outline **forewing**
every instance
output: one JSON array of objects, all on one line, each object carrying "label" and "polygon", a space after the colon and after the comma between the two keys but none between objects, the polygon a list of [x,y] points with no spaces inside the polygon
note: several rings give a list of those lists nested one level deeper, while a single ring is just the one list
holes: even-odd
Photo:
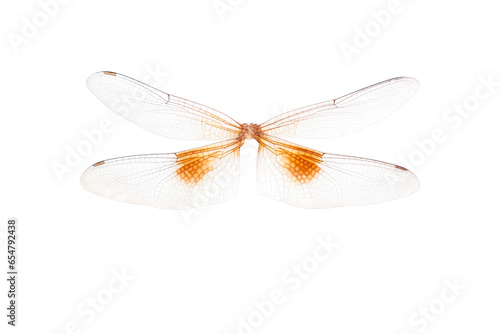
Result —
[{"label": "forewing", "polygon": [[369,159],[340,155],[323,153],[271,137],[260,137],[259,142],[257,177],[258,190],[262,195],[300,207],[307,208],[330,208],[349,205],[361,205],[378,203],[396,199],[409,195],[418,190],[419,184],[417,177],[408,170],[403,167],[388,163]]},{"label": "forewing", "polygon": [[139,81],[114,72],[98,72],[88,78],[87,85],[93,94],[111,109],[123,117],[135,123],[141,127],[153,133],[166,137],[176,139],[186,139],[215,140],[236,138],[240,130],[240,124],[224,114],[206,106],[163,92]]},{"label": "forewing", "polygon": [[166,209],[185,209],[218,203],[233,198],[237,192],[239,173],[239,150],[241,143],[235,140],[229,140],[199,148],[171,154],[159,154],[139,155],[112,159],[99,162],[88,168],[81,177],[81,183],[86,190],[101,196],[112,199],[131,203],[149,205]]},{"label": "forewing", "polygon": [[415,94],[419,85],[417,80],[409,77],[397,77],[367,87],[339,98],[293,110],[277,116],[262,124],[261,129],[268,135],[291,138],[330,138],[351,133],[364,128],[383,119],[397,109]]}]

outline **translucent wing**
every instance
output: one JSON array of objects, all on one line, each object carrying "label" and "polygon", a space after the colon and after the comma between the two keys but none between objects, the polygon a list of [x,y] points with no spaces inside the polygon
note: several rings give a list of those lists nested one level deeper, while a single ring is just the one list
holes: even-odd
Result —
[{"label": "translucent wing", "polygon": [[372,85],[342,97],[291,111],[275,117],[260,125],[262,130],[268,135],[292,138],[329,138],[344,135],[357,131],[383,119],[397,109],[414,95],[419,85],[417,80],[407,77],[397,77]]},{"label": "translucent wing", "polygon": [[265,136],[258,138],[259,144],[257,175],[257,182],[258,190],[262,195],[300,207],[307,208],[329,208],[348,205],[360,205],[378,203],[404,197],[418,190],[419,184],[417,177],[407,169],[393,164],[362,158],[324,153],[293,144],[273,137]]},{"label": "translucent wing", "polygon": [[112,110],[143,128],[149,131],[162,136],[175,139],[202,139],[210,140],[231,139],[236,137],[240,130],[240,124],[222,113],[205,106],[161,91],[141,82],[114,72],[98,72],[88,78],[87,85],[91,92]]},{"label": "translucent wing", "polygon": [[168,209],[184,209],[222,202],[232,198],[236,195],[239,176],[239,149],[242,142],[235,140],[228,140],[219,143],[177,153],[141,155],[118,158],[98,162],[87,169],[81,177],[81,183],[86,190],[107,198],[137,204],[143,204]]}]

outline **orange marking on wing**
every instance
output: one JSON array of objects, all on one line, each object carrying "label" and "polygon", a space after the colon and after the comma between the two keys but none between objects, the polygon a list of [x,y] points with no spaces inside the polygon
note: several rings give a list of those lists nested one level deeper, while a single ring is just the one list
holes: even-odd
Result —
[{"label": "orange marking on wing", "polygon": [[115,72],[105,71],[102,73],[109,75],[116,76],[116,73]]},{"label": "orange marking on wing", "polygon": [[214,168],[214,163],[216,159],[220,158],[221,154],[213,154],[211,155],[203,154],[203,152],[196,152],[199,150],[195,150],[191,151],[187,151],[177,154],[178,162],[180,166],[177,170],[176,173],[178,177],[187,184],[196,184],[209,172]]},{"label": "orange marking on wing", "polygon": [[98,162],[92,165],[92,167],[95,167],[101,165],[105,163],[105,161],[102,161]]},{"label": "orange marking on wing", "polygon": [[289,177],[293,182],[303,184],[310,182],[317,178],[322,169],[320,166],[322,159],[324,153],[279,140],[274,140],[267,137],[258,137],[258,140],[261,145],[270,150],[276,157],[276,159],[281,168],[281,173],[284,175]]},{"label": "orange marking on wing", "polygon": [[316,154],[306,153],[289,149],[285,150],[280,148],[276,153],[282,158],[281,166],[288,171],[288,175],[294,182],[302,184],[308,183],[317,177],[321,170],[318,164],[322,161],[321,157],[316,156]]},{"label": "orange marking on wing", "polygon": [[239,149],[243,143],[243,142],[235,140],[228,144],[212,147],[206,147],[189,150],[177,153],[176,154],[179,167],[176,172],[177,176],[188,185],[195,185],[202,180],[204,176],[215,168],[218,160],[235,151]]}]

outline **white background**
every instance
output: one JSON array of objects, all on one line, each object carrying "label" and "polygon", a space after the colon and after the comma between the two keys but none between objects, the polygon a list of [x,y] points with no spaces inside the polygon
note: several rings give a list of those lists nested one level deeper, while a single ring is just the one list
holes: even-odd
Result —
[{"label": "white background", "polygon": [[[1,4],[0,19],[2,28],[1,95],[1,268],[6,267],[6,219],[13,216],[19,219],[19,313],[17,333],[246,333],[445,333],[498,332],[500,303],[498,191],[499,85],[483,100],[474,99],[476,89],[486,94],[480,78],[500,81],[499,19],[491,1],[402,1],[381,28],[373,16],[392,6],[389,1],[295,1],[221,0],[231,9],[219,14],[212,1],[70,1],[57,7],[45,23],[39,1],[27,0]],[[87,76],[100,70],[115,71],[147,82],[163,90],[214,107],[241,122],[262,122],[280,112],[336,97],[395,76],[414,76],[422,84],[416,96],[388,119],[355,134],[332,140],[304,140],[295,142],[327,152],[362,156],[406,165],[418,175],[422,189],[407,198],[378,205],[321,210],[305,210],[261,197],[255,189],[255,145],[245,145],[242,154],[242,174],[238,196],[233,200],[192,212],[169,211],[112,201],[84,191],[79,182],[80,174],[92,163],[117,156],[178,151],[207,143],[169,140],[149,133],[112,113],[86,89]],[[309,263],[319,238],[336,240],[341,246],[294,290],[282,278],[294,264]],[[98,129],[102,119],[110,119],[113,129],[59,179],[53,165],[65,163],[69,151],[86,140],[84,132]],[[239,318],[257,317],[254,302],[268,299],[274,288],[284,292],[287,299],[253,328],[239,329]],[[368,27],[371,35],[352,57],[346,57],[340,46],[350,44]],[[133,277],[119,293],[109,293],[108,283],[113,284],[113,270]],[[95,296],[108,303],[92,318],[79,312]],[[7,281],[0,280],[2,334],[6,326]],[[10,41],[21,36],[27,20],[43,26],[16,46]],[[449,108],[478,101],[467,117],[459,121]],[[458,296],[446,292],[447,281],[463,286]],[[434,145],[428,142],[438,128],[446,139]],[[416,142],[427,143],[425,156]],[[419,315],[431,306],[429,319]]]}]

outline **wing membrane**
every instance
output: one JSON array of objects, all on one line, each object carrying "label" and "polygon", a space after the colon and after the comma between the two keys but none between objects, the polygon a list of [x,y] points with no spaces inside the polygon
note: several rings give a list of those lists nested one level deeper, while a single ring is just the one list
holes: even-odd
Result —
[{"label": "wing membrane", "polygon": [[396,199],[409,195],[418,190],[419,184],[417,177],[408,170],[403,167],[392,164],[374,160],[356,157],[324,153],[303,147],[274,137],[265,136],[258,138],[259,144],[257,175],[257,182],[258,190],[262,195],[300,207],[307,208],[330,208],[348,205],[361,205],[378,203]]},{"label": "wing membrane", "polygon": [[94,95],[111,109],[123,117],[135,123],[146,130],[165,137],[176,139],[189,139],[210,140],[231,139],[236,138],[240,130],[240,124],[224,114],[206,106],[163,92],[139,81],[114,72],[98,72],[88,78],[87,85]]},{"label": "wing membrane", "polygon": [[184,209],[222,202],[233,198],[237,191],[239,175],[239,149],[242,142],[235,140],[227,140],[219,143],[177,153],[140,155],[111,159],[99,162],[88,168],[81,177],[81,183],[86,190],[107,198],[137,204],[143,204],[168,209]]},{"label": "wing membrane", "polygon": [[397,109],[414,95],[419,85],[417,80],[409,77],[397,77],[367,87],[339,98],[297,109],[291,111],[275,117],[262,124],[261,129],[268,135],[290,138],[329,138],[348,134],[364,128],[383,119]]}]

